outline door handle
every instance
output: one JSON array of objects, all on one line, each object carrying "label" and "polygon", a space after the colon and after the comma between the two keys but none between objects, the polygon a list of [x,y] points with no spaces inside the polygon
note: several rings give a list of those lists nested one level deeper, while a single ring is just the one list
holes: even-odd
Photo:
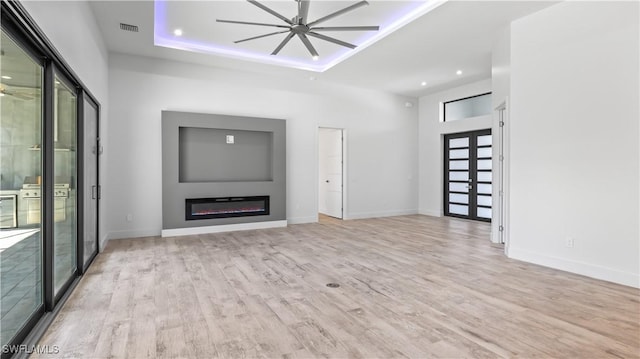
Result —
[{"label": "door handle", "polygon": [[91,187],[91,197],[92,199],[96,199],[96,189],[97,189],[95,185]]},{"label": "door handle", "polygon": [[467,185],[467,189],[471,189],[474,187],[471,185]]}]

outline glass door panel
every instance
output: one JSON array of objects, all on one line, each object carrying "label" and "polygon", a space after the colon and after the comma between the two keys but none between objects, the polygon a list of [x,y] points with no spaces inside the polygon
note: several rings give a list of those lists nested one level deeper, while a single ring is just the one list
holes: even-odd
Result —
[{"label": "glass door panel", "polygon": [[490,130],[477,131],[446,135],[445,140],[444,160],[445,168],[444,209],[445,215],[478,220],[491,221],[492,203],[492,138]]},{"label": "glass door panel", "polygon": [[0,345],[8,344],[24,326],[29,319],[43,304],[43,286],[42,282],[43,254],[41,235],[42,153],[42,126],[43,110],[42,106],[43,66],[32,59],[3,29],[1,33],[2,55],[0,89]]},{"label": "glass door panel", "polygon": [[83,266],[86,267],[97,253],[98,249],[98,238],[97,236],[98,216],[98,145],[97,141],[98,135],[98,111],[97,107],[85,94],[83,97],[83,137],[84,141],[83,152],[84,157],[83,164],[84,192],[83,201],[84,205],[83,228]]},{"label": "glass door panel", "polygon": [[59,292],[74,274],[76,270],[77,210],[76,196],[77,168],[77,158],[76,154],[77,142],[77,101],[75,92],[62,77],[56,74],[54,92],[54,169],[54,227],[53,252],[54,258],[53,262],[54,296]]}]

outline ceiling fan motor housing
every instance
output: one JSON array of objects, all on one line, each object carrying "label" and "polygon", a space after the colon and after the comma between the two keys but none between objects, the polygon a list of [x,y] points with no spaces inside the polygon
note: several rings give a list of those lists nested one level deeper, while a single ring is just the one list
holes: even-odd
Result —
[{"label": "ceiling fan motor housing", "polygon": [[226,20],[216,19],[217,22],[274,27],[282,29],[287,29],[235,41],[233,43],[239,43],[258,39],[284,33],[289,33],[270,55],[277,55],[280,51],[292,38],[296,36],[302,41],[314,60],[317,60],[319,56],[313,45],[307,36],[309,36],[353,49],[357,47],[356,45],[325,35],[318,33],[324,31],[378,31],[380,26],[349,26],[327,27],[317,27],[316,25],[356,9],[364,5],[368,5],[367,1],[363,0],[311,22],[307,21],[310,0],[296,0],[298,3],[298,14],[290,20],[281,14],[255,0],[246,0],[250,3],[254,5],[287,23],[287,25],[261,23],[242,21]]}]

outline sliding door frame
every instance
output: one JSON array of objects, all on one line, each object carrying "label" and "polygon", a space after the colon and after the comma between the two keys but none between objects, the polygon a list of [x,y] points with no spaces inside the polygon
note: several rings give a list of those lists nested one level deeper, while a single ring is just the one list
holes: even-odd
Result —
[{"label": "sliding door frame", "polygon": [[[100,172],[99,160],[100,148],[99,138],[100,134],[100,105],[82,88],[78,94],[77,108],[78,118],[77,141],[77,147],[84,149],[86,142],[90,140],[95,141],[96,149],[95,161],[97,161],[96,166],[96,183],[97,187],[96,200],[96,220],[95,227],[96,248],[89,259],[85,262],[84,257],[85,243],[84,238],[86,221],[84,217],[87,213],[85,206],[85,197],[87,193],[88,186],[85,181],[84,172],[85,159],[93,154],[86,154],[84,150],[78,152],[78,188],[85,189],[77,192],[78,213],[82,214],[78,219],[78,223],[77,268],[80,274],[84,274],[99,252],[99,222],[100,186],[99,178]],[[84,137],[85,125],[85,102],[89,102],[96,112],[96,139],[88,139]]]},{"label": "sliding door frame", "polygon": [[[83,174],[84,166],[83,162],[84,156],[82,146],[76,145],[76,198],[77,204],[76,211],[77,221],[75,227],[77,233],[75,245],[76,249],[76,257],[73,261],[77,263],[75,272],[69,277],[56,295],[54,295],[54,189],[55,176],[54,171],[54,101],[55,74],[64,79],[76,96],[76,144],[84,143],[84,133],[80,130],[84,128],[83,108],[85,99],[94,104],[97,112],[97,130],[99,135],[100,113],[101,107],[99,103],[67,63],[31,17],[21,3],[17,1],[2,0],[0,12],[2,29],[18,43],[21,48],[39,64],[43,66],[42,115],[41,119],[42,133],[42,190],[41,198],[42,298],[42,302],[25,321],[23,326],[8,343],[4,344],[29,348],[35,345],[53,320],[79,280],[99,251],[99,244],[95,252],[87,263],[83,263],[83,246],[84,234],[82,230],[84,213],[82,204],[85,193]],[[0,358],[19,357],[26,357],[28,352],[7,352],[3,350],[0,354]],[[99,243],[99,198],[97,205],[96,240]],[[98,184],[99,182],[99,146],[96,158]]]},{"label": "sliding door frame", "polygon": [[[15,22],[10,13],[5,10],[4,2],[3,0],[0,15],[2,31],[6,32],[27,55],[36,63],[42,66],[42,84],[43,93],[47,84],[46,75],[48,64],[43,53],[33,41],[32,41],[18,23]],[[13,341],[6,344],[12,344],[23,341],[41,319],[47,310],[47,302],[46,289],[44,285],[46,273],[45,269],[47,264],[53,257],[47,259],[45,235],[49,230],[43,216],[40,221],[41,241],[41,274],[41,302],[31,314],[26,319],[21,329],[13,336]],[[46,127],[47,120],[45,111],[47,103],[47,99],[43,96],[41,99],[41,104],[42,108],[40,121],[41,129],[41,143],[44,144],[46,139]],[[41,154],[41,172],[44,176],[48,161],[47,152],[42,145]],[[10,357],[12,354],[6,355],[3,350],[0,354],[0,358]],[[43,181],[41,194],[45,192],[45,184]],[[41,202],[42,209],[41,213],[44,213],[44,202]]]}]

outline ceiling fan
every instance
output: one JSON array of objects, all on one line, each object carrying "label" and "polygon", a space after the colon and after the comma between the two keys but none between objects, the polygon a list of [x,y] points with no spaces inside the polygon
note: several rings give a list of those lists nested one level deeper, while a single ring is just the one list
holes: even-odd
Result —
[{"label": "ceiling fan", "polygon": [[312,37],[353,49],[358,46],[320,33],[324,31],[378,31],[380,26],[348,26],[322,27],[316,26],[322,23],[368,4],[368,2],[363,0],[339,10],[313,21],[308,21],[308,13],[310,0],[295,0],[298,4],[298,12],[296,16],[290,19],[275,11],[255,0],[246,0],[250,3],[287,23],[285,24],[273,24],[252,22],[216,19],[217,22],[226,23],[251,25],[281,28],[285,30],[283,30],[235,41],[233,43],[239,43],[275,35],[280,34],[289,33],[270,55],[277,55],[290,40],[296,36],[302,41],[314,60],[318,59],[319,55],[314,47],[308,37]]}]

